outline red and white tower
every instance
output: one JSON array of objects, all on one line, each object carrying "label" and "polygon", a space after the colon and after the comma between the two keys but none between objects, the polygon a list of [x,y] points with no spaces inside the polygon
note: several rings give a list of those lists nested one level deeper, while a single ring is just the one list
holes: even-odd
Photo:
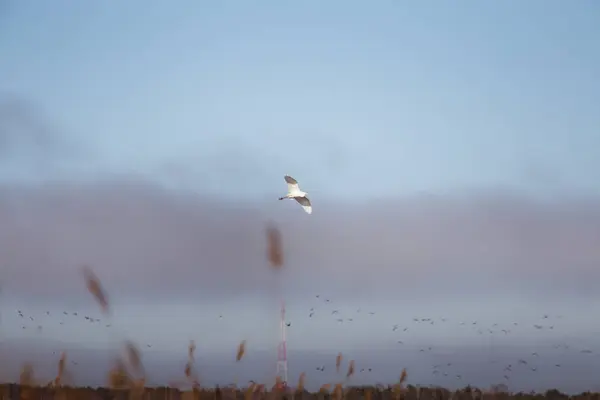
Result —
[{"label": "red and white tower", "polygon": [[280,328],[280,341],[278,346],[277,357],[276,375],[282,380],[286,386],[288,382],[287,355],[286,330],[285,309],[285,305],[283,301],[281,303]]}]

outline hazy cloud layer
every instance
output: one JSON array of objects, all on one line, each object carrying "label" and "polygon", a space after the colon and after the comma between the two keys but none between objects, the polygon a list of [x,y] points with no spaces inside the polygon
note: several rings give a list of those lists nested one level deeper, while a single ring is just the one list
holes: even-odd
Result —
[{"label": "hazy cloud layer", "polygon": [[315,198],[315,213],[309,217],[294,203],[273,201],[269,204],[248,205],[231,202],[220,203],[196,195],[171,192],[136,178],[83,184],[65,182],[35,186],[3,185],[0,189],[0,256],[3,261],[3,280],[10,290],[23,296],[63,296],[84,291],[78,266],[89,263],[110,290],[157,299],[162,296],[173,298],[233,296],[266,291],[273,276],[266,263],[265,224],[273,220],[280,226],[284,240],[286,263],[282,278],[291,291],[324,290],[342,295],[383,290],[414,295],[420,292],[469,295],[496,289],[532,294],[559,293],[593,295],[593,283],[600,273],[600,204],[594,201],[570,201],[543,204],[503,195],[455,198],[433,197],[382,200],[379,204],[349,205],[322,204]]},{"label": "hazy cloud layer", "polygon": [[[289,296],[319,292],[338,297],[373,296],[377,293],[388,299],[417,299],[454,296],[465,298],[499,293],[503,296],[535,296],[547,299],[562,296],[597,297],[594,284],[600,273],[600,199],[567,197],[553,201],[535,201],[507,191],[454,195],[421,195],[360,203],[322,198],[313,194],[315,214],[308,216],[293,202],[275,200],[285,187],[283,181],[273,182],[273,200],[250,204],[240,199],[224,200],[189,191],[176,192],[135,176],[76,181],[58,178],[62,162],[88,153],[55,129],[50,129],[38,109],[14,96],[2,96],[0,102],[0,164],[33,167],[45,178],[41,184],[16,184],[12,179],[0,184],[0,258],[2,265],[0,280],[11,296],[49,301],[86,295],[79,266],[90,264],[113,297],[135,297],[155,302],[232,297],[273,292],[276,281]],[[278,277],[269,269],[266,258],[266,223],[277,223],[283,235],[286,266]]]}]

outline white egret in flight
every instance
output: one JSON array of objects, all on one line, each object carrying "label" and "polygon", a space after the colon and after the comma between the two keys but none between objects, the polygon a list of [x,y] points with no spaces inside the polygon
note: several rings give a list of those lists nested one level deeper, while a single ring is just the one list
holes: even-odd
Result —
[{"label": "white egret in flight", "polygon": [[289,199],[293,199],[297,201],[302,207],[306,213],[311,214],[312,212],[312,208],[311,203],[307,196],[307,193],[300,190],[297,181],[290,176],[286,175],[284,177],[288,187],[288,194],[284,196],[279,198],[279,200]]}]

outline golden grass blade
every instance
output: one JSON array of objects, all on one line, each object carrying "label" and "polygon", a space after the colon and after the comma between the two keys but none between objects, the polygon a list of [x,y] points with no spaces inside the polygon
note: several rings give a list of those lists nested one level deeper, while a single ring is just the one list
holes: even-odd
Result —
[{"label": "golden grass blade", "polygon": [[66,352],[63,351],[59,360],[58,366],[58,370],[57,375],[54,381],[54,385],[56,386],[60,386],[62,384],[63,378],[65,374],[66,368]]},{"label": "golden grass blade", "polygon": [[353,375],[355,370],[354,365],[354,360],[350,360],[348,371],[346,377],[349,378]]},{"label": "golden grass blade", "polygon": [[188,361],[185,366],[184,372],[186,377],[189,379],[193,378],[192,377],[192,366],[193,368],[192,362]]},{"label": "golden grass blade", "polygon": [[297,391],[300,392],[304,391],[306,374],[303,371],[300,375],[297,387]]},{"label": "golden grass blade", "polygon": [[406,381],[407,377],[407,373],[406,368],[404,368],[401,373],[399,381],[400,385],[401,385]]},{"label": "golden grass blade", "polygon": [[336,371],[339,373],[340,368],[343,357],[341,352],[337,355],[336,360]]},{"label": "golden grass blade", "polygon": [[403,385],[407,378],[407,373],[406,368],[404,368],[401,373],[398,383],[393,386],[393,388],[394,398],[398,400],[402,395],[404,391]]},{"label": "golden grass blade", "polygon": [[21,386],[33,386],[35,385],[33,364],[29,363],[25,363],[22,367],[19,379],[19,382]]},{"label": "golden grass blade", "polygon": [[246,344],[246,340],[244,340],[239,344],[236,357],[236,361],[240,361],[243,357],[245,353]]},{"label": "golden grass blade", "polygon": [[284,262],[283,255],[283,248],[282,244],[281,235],[278,229],[275,226],[271,225],[267,227],[267,257],[269,261],[272,268],[278,270],[282,268]]},{"label": "golden grass blade", "polygon": [[334,395],[336,399],[337,400],[341,400],[343,396],[343,388],[341,383],[337,383],[335,386],[334,391]]},{"label": "golden grass blade", "polygon": [[329,384],[324,384],[320,386],[319,392],[324,394],[328,393],[331,386],[331,384],[327,383]]},{"label": "golden grass blade", "polygon": [[101,285],[99,280],[93,272],[88,266],[84,266],[83,271],[88,291],[92,294],[99,305],[103,313],[107,314],[109,311],[109,307],[107,297]]},{"label": "golden grass blade", "polygon": [[250,400],[253,398],[254,390],[256,385],[253,382],[244,392],[244,399],[246,400]]},{"label": "golden grass blade", "polygon": [[131,341],[128,341],[125,343],[128,360],[130,364],[136,372],[142,373],[144,371],[141,359],[141,354],[139,350],[135,344]]},{"label": "golden grass blade", "polygon": [[119,390],[128,388],[131,384],[132,380],[122,360],[120,359],[116,359],[113,367],[109,373],[109,387],[113,389]]},{"label": "golden grass blade", "polygon": [[129,392],[129,399],[132,400],[142,400],[144,397],[146,391],[145,384],[145,380],[144,378],[140,378],[133,381]]},{"label": "golden grass blade", "polygon": [[195,356],[196,345],[194,340],[191,340],[189,345],[188,348],[188,358],[191,363],[194,360]]}]

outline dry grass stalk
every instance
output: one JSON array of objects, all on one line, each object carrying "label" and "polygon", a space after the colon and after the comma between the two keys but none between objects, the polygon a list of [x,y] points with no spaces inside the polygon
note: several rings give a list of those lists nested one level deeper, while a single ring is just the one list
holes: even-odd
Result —
[{"label": "dry grass stalk", "polygon": [[195,358],[195,355],[196,345],[194,340],[191,340],[188,347],[188,358],[190,362],[193,362]]},{"label": "dry grass stalk", "polygon": [[343,357],[341,352],[337,355],[336,360],[336,371],[339,373],[340,368]]},{"label": "dry grass stalk", "polygon": [[304,391],[306,375],[303,371],[300,375],[297,387],[297,391],[300,392]]},{"label": "dry grass stalk", "polygon": [[59,387],[61,386],[66,370],[66,352],[62,351],[60,359],[58,365],[58,370],[57,375],[54,381],[54,386]]},{"label": "dry grass stalk", "polygon": [[236,361],[240,361],[243,357],[245,353],[246,344],[246,340],[244,340],[239,344],[236,356]]},{"label": "dry grass stalk", "polygon": [[129,398],[133,400],[140,400],[144,398],[145,390],[146,392],[145,385],[145,378],[139,378],[141,379],[132,380],[130,389]]},{"label": "dry grass stalk", "polygon": [[355,364],[354,360],[350,360],[348,371],[346,377],[349,378],[354,374],[355,370]]},{"label": "dry grass stalk", "polygon": [[334,388],[334,395],[336,400],[341,400],[343,397],[343,387],[341,383],[337,383]]},{"label": "dry grass stalk", "polygon": [[84,266],[83,271],[86,282],[87,287],[89,292],[93,295],[95,299],[98,303],[103,313],[107,314],[109,311],[108,301],[105,292],[102,287],[99,280],[93,272],[88,266]]},{"label": "dry grass stalk", "polygon": [[188,361],[185,366],[185,370],[184,370],[187,381],[191,383],[193,388],[198,389],[200,388],[200,384],[199,379],[194,370],[193,362],[189,361]]},{"label": "dry grass stalk", "polygon": [[22,386],[33,386],[36,384],[34,378],[34,372],[33,365],[30,363],[25,363],[22,367],[20,374],[19,383]]},{"label": "dry grass stalk", "polygon": [[22,368],[19,381],[21,387],[21,399],[27,400],[34,397],[33,388],[36,384],[34,377],[33,365],[29,363],[25,363]]},{"label": "dry grass stalk", "polygon": [[267,227],[267,241],[268,245],[267,252],[267,257],[269,261],[272,268],[278,270],[282,268],[284,262],[283,257],[283,248],[282,244],[281,235],[278,229],[275,226],[271,225]]},{"label": "dry grass stalk", "polygon": [[403,385],[407,378],[407,373],[406,368],[404,368],[401,373],[399,381],[400,386],[401,385]]},{"label": "dry grass stalk", "polygon": [[394,398],[397,400],[401,397],[405,390],[403,386],[407,378],[407,373],[406,368],[404,368],[401,373],[399,380],[399,382],[393,386],[393,388]]},{"label": "dry grass stalk", "polygon": [[131,386],[132,380],[127,370],[124,362],[120,358],[116,359],[113,367],[109,373],[109,387],[114,390],[122,390],[127,389]]},{"label": "dry grass stalk", "polygon": [[332,384],[324,384],[320,386],[319,393],[326,394],[329,392],[331,385]]},{"label": "dry grass stalk", "polygon": [[184,371],[186,378],[192,385],[193,390],[200,390],[200,384],[199,379],[194,370],[195,355],[196,345],[194,340],[190,340],[188,347],[188,361],[185,366]]},{"label": "dry grass stalk", "polygon": [[144,375],[144,370],[143,365],[141,359],[141,354],[139,350],[135,344],[130,341],[126,341],[125,345],[127,356],[129,363],[133,368],[135,372]]},{"label": "dry grass stalk", "polygon": [[253,396],[256,385],[255,383],[251,383],[251,384],[244,392],[244,399],[247,400],[251,400]]}]

